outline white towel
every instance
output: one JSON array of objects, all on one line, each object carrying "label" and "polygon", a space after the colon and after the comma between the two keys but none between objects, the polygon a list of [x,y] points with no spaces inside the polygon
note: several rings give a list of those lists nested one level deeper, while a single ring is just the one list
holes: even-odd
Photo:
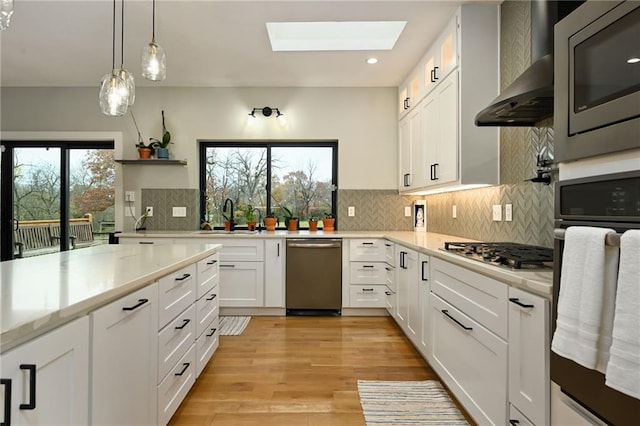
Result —
[{"label": "white towel", "polygon": [[624,233],[621,238],[620,261],[612,342],[610,359],[606,371],[606,385],[640,400],[640,230],[631,230]]},{"label": "white towel", "polygon": [[605,235],[616,232],[611,229],[587,227],[571,227],[566,230],[562,266],[559,297],[557,303],[557,313],[556,330],[553,337],[552,350],[558,354],[590,369],[598,369],[604,373],[609,356],[608,352],[611,342],[619,252],[617,248],[605,246]]}]

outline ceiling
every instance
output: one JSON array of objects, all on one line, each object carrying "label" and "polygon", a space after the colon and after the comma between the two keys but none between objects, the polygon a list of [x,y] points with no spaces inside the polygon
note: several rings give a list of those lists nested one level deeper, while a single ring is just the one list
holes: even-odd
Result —
[{"label": "ceiling", "polygon": [[[134,73],[137,86],[228,87],[388,87],[397,86],[433,41],[459,4],[470,1],[396,1],[274,1],[268,0],[254,1],[156,0],[156,42],[165,49],[167,57],[167,79],[159,83],[148,82],[141,77],[139,61],[142,47],[151,40],[152,0],[125,0],[125,68]],[[113,3],[109,0],[16,0],[10,28],[0,33],[0,82],[3,87],[40,86],[63,87],[98,87],[101,77],[110,71],[112,55],[111,36]],[[408,22],[393,50],[377,51],[272,52],[264,23],[299,21],[360,21],[365,20],[404,20]],[[369,65],[364,61],[371,56],[379,57],[379,64]],[[120,65],[119,41],[117,47],[116,68]],[[118,0],[117,16],[119,23],[120,5]]]}]

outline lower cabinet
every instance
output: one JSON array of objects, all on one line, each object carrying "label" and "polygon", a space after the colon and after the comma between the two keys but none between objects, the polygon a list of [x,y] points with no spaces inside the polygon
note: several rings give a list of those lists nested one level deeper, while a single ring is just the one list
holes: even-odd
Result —
[{"label": "lower cabinet", "polygon": [[92,353],[91,384],[91,425],[112,425],[121,424],[142,425],[157,424],[157,393],[153,391],[156,387],[158,370],[158,284],[152,284],[122,298],[91,313],[92,336],[91,341]]},{"label": "lower cabinet", "polygon": [[397,303],[397,321],[411,341],[417,346],[419,341],[421,320],[419,289],[419,280],[418,253],[414,250],[409,249],[405,247],[397,245],[396,251],[399,262],[397,276],[398,280]]},{"label": "lower cabinet", "polygon": [[166,425],[169,421],[194,383],[196,378],[196,351],[195,344],[192,343],[187,352],[181,357],[177,363],[167,375],[159,384],[157,389],[158,399],[158,425]]},{"label": "lower cabinet", "polygon": [[2,354],[0,366],[0,401],[4,402],[0,408],[0,420],[2,425],[78,425],[89,424],[89,319],[84,317],[56,329],[23,345]]},{"label": "lower cabinet", "polygon": [[285,308],[285,249],[286,245],[284,239],[273,240],[269,239],[265,241],[265,267],[264,286],[265,290],[264,303],[264,307]]},{"label": "lower cabinet", "polygon": [[421,318],[421,323],[419,329],[419,336],[417,348],[426,359],[431,344],[430,339],[429,317],[430,291],[430,257],[420,252],[419,257],[419,301],[419,310]]},{"label": "lower cabinet", "polygon": [[264,306],[264,262],[222,261],[220,265],[220,305],[224,307],[260,307]]}]

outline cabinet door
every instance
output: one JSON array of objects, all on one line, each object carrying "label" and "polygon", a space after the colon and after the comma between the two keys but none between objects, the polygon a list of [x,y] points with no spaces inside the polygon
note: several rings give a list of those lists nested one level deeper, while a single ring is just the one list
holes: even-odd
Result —
[{"label": "cabinet door", "polygon": [[4,411],[4,403],[0,409],[0,419],[6,424],[19,425],[76,425],[89,424],[89,402],[88,398],[89,382],[89,317],[83,317],[63,326],[3,354],[0,365],[0,378],[11,381],[0,387],[0,401],[7,401],[9,390],[11,386],[10,413]]},{"label": "cabinet door", "polygon": [[263,262],[221,262],[220,268],[220,307],[260,307],[264,306],[264,279]]},{"label": "cabinet door", "polygon": [[396,305],[397,303],[396,320],[403,330],[406,328],[407,319],[409,307],[408,307],[409,279],[406,268],[406,261],[407,251],[403,246],[396,245],[396,257],[398,260],[397,275],[396,273],[397,282]]},{"label": "cabinet door", "polygon": [[91,313],[92,329],[92,350],[91,425],[113,425],[120,424],[143,425],[156,424],[157,406],[157,398],[156,385],[157,381],[158,337],[158,290],[156,283],[135,292]]},{"label": "cabinet door", "polygon": [[438,149],[440,134],[440,114],[437,94],[433,93],[426,98],[421,106],[421,114],[422,126],[421,126],[423,145],[419,165],[420,173],[423,177],[422,186],[429,186],[437,184],[436,176],[434,174],[434,164],[438,164]]},{"label": "cabinet door", "polygon": [[459,109],[458,98],[458,71],[454,71],[441,83],[435,91],[437,98],[438,112],[438,124],[439,128],[437,142],[437,160],[434,167],[435,184],[440,184],[457,181],[458,177],[458,148],[459,142],[458,133],[458,113]]},{"label": "cabinet door", "polygon": [[260,239],[244,238],[228,238],[224,239],[216,239],[215,242],[223,245],[220,251],[220,261],[223,262],[250,261],[264,261],[264,240]]},{"label": "cabinet door", "polygon": [[521,412],[535,424],[541,425],[549,424],[550,414],[549,339],[549,304],[547,300],[516,288],[509,288],[509,401]]},{"label": "cabinet door", "polygon": [[408,283],[407,288],[407,300],[406,305],[408,309],[407,315],[406,332],[411,341],[418,346],[419,340],[421,323],[420,302],[420,285],[418,259],[418,253],[413,250],[406,250],[405,263],[406,268],[404,271],[407,275],[407,279]]},{"label": "cabinet door", "polygon": [[274,307],[283,308],[285,305],[284,299],[285,299],[285,246],[284,240],[265,240],[265,294],[264,298],[266,307]]},{"label": "cabinet door", "polygon": [[419,310],[421,318],[420,335],[418,347],[426,359],[428,352],[428,348],[430,347],[429,322],[429,315],[430,281],[429,283],[430,271],[430,259],[427,255],[420,253],[419,258]]},{"label": "cabinet door", "polygon": [[409,117],[404,117],[399,124],[399,169],[400,173],[399,180],[399,191],[408,190],[411,186],[412,173],[411,166],[412,168],[411,135],[410,121]]},{"label": "cabinet door", "polygon": [[441,81],[448,76],[451,71],[458,65],[458,16],[456,13],[448,23],[439,37],[435,45],[437,50],[438,62],[438,68],[435,73],[436,81],[440,80]]}]

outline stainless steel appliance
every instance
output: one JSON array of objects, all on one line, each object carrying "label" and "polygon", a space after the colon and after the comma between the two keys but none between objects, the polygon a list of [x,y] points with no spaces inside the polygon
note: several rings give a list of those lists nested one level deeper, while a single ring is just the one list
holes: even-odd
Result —
[{"label": "stainless steel appliance", "polygon": [[287,239],[286,271],[286,315],[340,315],[342,304],[342,239],[324,239],[318,238],[316,239]]},{"label": "stainless steel appliance", "polygon": [[554,124],[556,161],[561,162],[632,149],[640,147],[640,51],[637,44],[640,39],[640,1],[588,1],[555,26],[555,61]]},{"label": "stainless steel appliance", "polygon": [[[613,228],[618,232],[618,236],[608,240],[606,244],[619,245],[619,234],[629,229],[640,229],[640,171],[636,171],[561,181],[556,184],[554,262],[552,330],[555,330],[557,311],[556,303],[559,293],[564,243],[563,239],[566,228],[573,226],[588,226]],[[596,370],[590,370],[551,351],[551,380],[560,386],[562,392],[601,420],[613,425],[628,425],[637,424],[640,417],[640,401],[606,386],[604,375]]]},{"label": "stainless steel appliance", "polygon": [[495,242],[497,243],[475,242],[445,242],[445,250],[462,256],[471,259],[497,266],[512,269],[534,269],[538,270],[543,269],[551,269],[551,263],[553,260],[553,250],[549,248],[515,243]]}]

